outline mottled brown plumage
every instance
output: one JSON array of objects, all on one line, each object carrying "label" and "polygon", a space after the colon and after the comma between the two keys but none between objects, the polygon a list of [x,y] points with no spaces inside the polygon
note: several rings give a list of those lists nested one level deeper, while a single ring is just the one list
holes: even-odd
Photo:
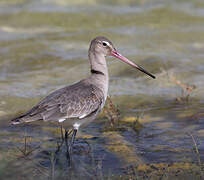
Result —
[{"label": "mottled brown plumage", "polygon": [[70,119],[71,120],[70,125],[74,123],[71,119],[74,118],[73,121],[76,121],[75,117],[79,119],[79,121],[83,118],[79,118],[81,117],[85,118],[85,117],[89,116],[93,113],[98,111],[104,102],[103,92],[97,87],[94,84],[90,83],[85,79],[77,83],[70,86],[65,87],[61,89],[57,90],[42,100],[39,104],[35,106],[29,111],[23,115],[13,120],[16,123],[38,121],[36,120],[53,121],[59,121],[59,119]]}]

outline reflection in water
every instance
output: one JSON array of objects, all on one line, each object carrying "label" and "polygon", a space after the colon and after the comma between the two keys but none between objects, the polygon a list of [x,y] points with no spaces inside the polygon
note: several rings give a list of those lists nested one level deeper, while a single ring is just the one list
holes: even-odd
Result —
[{"label": "reflection in water", "polygon": [[28,140],[30,138],[26,137],[24,139],[24,145],[20,148],[16,147],[17,149],[15,156],[15,161],[9,164],[9,168],[11,168],[13,173],[16,173],[16,177],[34,178],[45,179],[77,179],[86,178],[84,179],[93,178],[97,178],[102,175],[101,163],[102,160],[96,158],[88,143],[81,139],[77,140],[74,147],[72,156],[69,155],[67,143],[61,139],[55,140],[51,140],[43,143],[42,142],[40,146],[36,147],[33,144],[32,139]]}]

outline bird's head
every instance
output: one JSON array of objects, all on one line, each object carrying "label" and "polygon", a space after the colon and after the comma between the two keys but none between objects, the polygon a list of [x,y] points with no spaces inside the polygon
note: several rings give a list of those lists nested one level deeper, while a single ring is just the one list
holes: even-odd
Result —
[{"label": "bird's head", "polygon": [[111,52],[115,50],[115,49],[111,41],[104,37],[97,37],[91,41],[90,50],[94,52],[95,53],[100,54],[104,56],[111,56]]},{"label": "bird's head", "polygon": [[111,56],[116,57],[116,58],[121,60],[126,63],[136,68],[146,74],[155,79],[156,77],[147,71],[142,68],[141,66],[137,65],[123,56],[117,51],[112,42],[105,37],[99,37],[101,36],[97,37],[91,41],[91,46],[90,44],[89,52],[90,52],[96,55],[96,54],[100,56]]}]

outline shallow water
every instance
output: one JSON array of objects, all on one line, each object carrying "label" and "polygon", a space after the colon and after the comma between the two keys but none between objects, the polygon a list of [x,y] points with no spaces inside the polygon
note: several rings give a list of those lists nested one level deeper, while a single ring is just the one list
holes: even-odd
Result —
[{"label": "shallow water", "polygon": [[[170,0],[164,1],[157,0],[147,1],[99,1],[93,0],[86,1],[46,0],[1,0],[0,5],[0,119],[1,138],[0,142],[1,160],[0,170],[2,178],[8,177],[12,179],[18,176],[26,177],[31,172],[33,173],[30,179],[34,179],[38,176],[43,177],[66,177],[67,170],[66,151],[65,144],[57,156],[57,162],[51,163],[57,148],[57,142],[60,135],[58,124],[36,123],[13,127],[9,125],[9,119],[27,110],[52,91],[77,81],[89,74],[89,65],[87,59],[87,52],[91,38],[100,35],[106,36],[111,39],[120,53],[142,66],[157,76],[155,81],[125,64],[120,62],[113,58],[108,58],[110,81],[109,94],[120,112],[119,127],[110,128],[110,121],[102,114],[92,123],[82,129],[79,133],[74,150],[74,155],[75,165],[72,172],[73,179],[81,177],[88,178],[94,175],[100,178],[122,173],[124,168],[132,164],[187,162],[199,163],[199,159],[203,162],[204,158],[204,113],[204,31],[204,3],[200,0],[175,1]],[[32,152],[28,159],[20,158],[22,152],[17,148],[24,148],[24,136],[28,136],[28,148],[37,150]],[[199,158],[196,154],[192,135],[195,139],[200,154]],[[14,165],[13,175],[5,173]],[[140,128],[134,126],[138,116]],[[29,170],[23,171],[22,164]],[[50,172],[54,164],[55,170]]]}]

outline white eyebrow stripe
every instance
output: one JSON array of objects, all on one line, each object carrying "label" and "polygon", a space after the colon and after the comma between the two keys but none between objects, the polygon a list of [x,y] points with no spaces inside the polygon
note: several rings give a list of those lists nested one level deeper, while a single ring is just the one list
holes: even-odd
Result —
[{"label": "white eyebrow stripe", "polygon": [[107,46],[110,46],[110,43],[106,41],[102,41],[102,42],[107,44]]}]

